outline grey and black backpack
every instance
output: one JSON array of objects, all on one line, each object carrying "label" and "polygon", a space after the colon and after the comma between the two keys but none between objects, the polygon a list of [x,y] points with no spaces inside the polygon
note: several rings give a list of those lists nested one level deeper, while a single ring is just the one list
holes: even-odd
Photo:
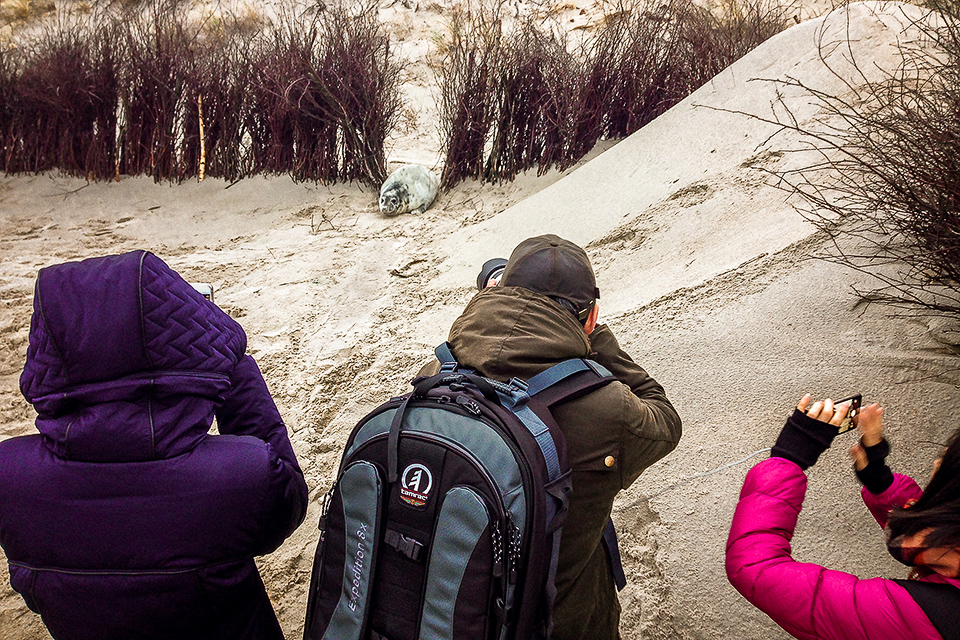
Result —
[{"label": "grey and black backpack", "polygon": [[549,409],[614,381],[614,377],[595,361],[567,360],[526,381],[498,382],[459,367],[445,343],[436,350],[443,367],[438,375],[414,380],[414,391],[384,403],[359,422],[346,444],[336,482],[324,499],[321,532],[312,573],[304,637],[308,640],[497,640],[549,638],[560,533],[571,485],[564,439]]}]

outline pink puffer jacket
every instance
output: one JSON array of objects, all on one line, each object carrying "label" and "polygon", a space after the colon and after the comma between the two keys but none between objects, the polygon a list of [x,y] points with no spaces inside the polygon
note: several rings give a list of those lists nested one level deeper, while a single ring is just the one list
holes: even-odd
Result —
[{"label": "pink puffer jacket", "polygon": [[[807,477],[798,465],[785,459],[773,457],[756,465],[747,475],[733,519],[726,549],[726,571],[731,584],[748,600],[795,637],[800,639],[873,640],[942,640],[924,612],[903,587],[891,580],[881,578],[859,579],[854,575],[792,560],[790,543],[806,491]],[[919,497],[921,490],[910,477],[895,474],[895,481],[888,490],[877,496],[863,490],[863,498],[882,527],[890,508],[903,505],[909,499]],[[951,580],[935,574],[924,580],[949,583],[960,588],[960,580]]]}]

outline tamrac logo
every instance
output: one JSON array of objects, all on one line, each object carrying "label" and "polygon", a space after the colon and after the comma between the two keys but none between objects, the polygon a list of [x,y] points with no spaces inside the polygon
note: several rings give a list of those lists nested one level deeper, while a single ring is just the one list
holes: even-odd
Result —
[{"label": "tamrac logo", "polygon": [[405,502],[415,507],[423,507],[428,499],[432,486],[433,480],[431,472],[424,466],[420,464],[411,464],[404,471],[401,477],[400,497]]}]

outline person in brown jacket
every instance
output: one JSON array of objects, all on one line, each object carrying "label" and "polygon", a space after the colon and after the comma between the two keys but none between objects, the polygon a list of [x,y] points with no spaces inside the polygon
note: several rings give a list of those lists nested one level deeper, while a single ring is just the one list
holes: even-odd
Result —
[{"label": "person in brown jacket", "polygon": [[[573,358],[592,358],[614,373],[617,381],[555,408],[553,413],[566,438],[573,488],[568,514],[563,526],[556,579],[557,594],[553,614],[553,640],[618,640],[620,610],[611,558],[603,539],[617,492],[630,486],[646,468],[675,449],[681,435],[681,421],[661,386],[624,352],[607,325],[597,324],[599,292],[589,260],[582,248],[552,234],[524,240],[512,253],[498,286],[486,288],[473,298],[451,328],[448,341],[458,363],[491,378],[505,381],[515,377],[527,379],[561,361]],[[437,373],[440,364],[432,363],[421,371],[422,376]]]}]

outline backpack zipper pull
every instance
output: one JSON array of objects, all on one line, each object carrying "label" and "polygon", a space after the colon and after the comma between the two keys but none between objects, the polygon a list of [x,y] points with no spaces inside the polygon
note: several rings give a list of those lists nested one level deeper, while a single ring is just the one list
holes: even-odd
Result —
[{"label": "backpack zipper pull", "polygon": [[479,405],[475,402],[464,396],[456,396],[456,403],[464,407],[468,411],[474,415],[480,415],[481,411]]},{"label": "backpack zipper pull", "polygon": [[493,574],[494,578],[499,579],[504,575],[503,538],[498,527],[494,526],[491,530],[493,553]]},{"label": "backpack zipper pull", "polygon": [[318,527],[321,533],[325,532],[327,518],[332,498],[332,494],[338,483],[335,481],[329,490],[323,496],[321,510],[321,515],[319,520]]},{"label": "backpack zipper pull", "polygon": [[518,528],[513,524],[512,519],[509,520],[510,532],[510,548],[508,552],[508,572],[510,584],[516,584],[518,577],[518,572],[517,563],[521,552],[520,545],[520,538],[521,534]]}]

